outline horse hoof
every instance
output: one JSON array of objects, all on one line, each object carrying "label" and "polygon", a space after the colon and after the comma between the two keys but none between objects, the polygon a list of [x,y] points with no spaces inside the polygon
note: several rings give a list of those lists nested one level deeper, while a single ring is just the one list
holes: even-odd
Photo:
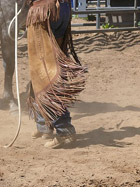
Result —
[{"label": "horse hoof", "polygon": [[15,115],[18,114],[18,108],[17,104],[13,101],[10,101],[9,105],[10,111],[10,113]]}]

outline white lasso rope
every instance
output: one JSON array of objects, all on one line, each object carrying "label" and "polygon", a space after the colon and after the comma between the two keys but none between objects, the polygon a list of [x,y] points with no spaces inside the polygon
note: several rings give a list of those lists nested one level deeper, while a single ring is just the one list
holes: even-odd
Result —
[{"label": "white lasso rope", "polygon": [[[15,15],[11,21],[8,27],[8,34],[10,38],[10,39],[14,41],[16,39],[12,37],[11,34],[11,27],[14,21],[16,21],[16,17],[20,14],[22,10],[25,6],[26,1],[25,0],[20,10],[18,12],[18,10],[17,8],[18,13],[17,11],[17,15],[15,12]],[[25,30],[22,36],[18,38],[18,40],[22,39],[25,35],[27,31],[28,30]],[[17,3],[17,2],[18,1],[14,2]]]},{"label": "white lasso rope", "polygon": [[[11,24],[9,26],[10,29],[13,21],[14,19],[15,21],[15,66],[16,82],[17,95],[18,105],[18,115],[19,113],[18,128],[16,134],[14,138],[10,144],[3,146],[6,148],[11,147],[13,145],[17,138],[19,134],[21,126],[21,106],[20,101],[19,88],[18,73],[18,66],[17,53],[17,49],[18,33],[18,15],[20,14],[21,10],[21,8],[19,12],[18,11],[18,4],[16,0],[15,5],[15,16],[11,22]],[[10,31],[9,32],[10,34]]]}]

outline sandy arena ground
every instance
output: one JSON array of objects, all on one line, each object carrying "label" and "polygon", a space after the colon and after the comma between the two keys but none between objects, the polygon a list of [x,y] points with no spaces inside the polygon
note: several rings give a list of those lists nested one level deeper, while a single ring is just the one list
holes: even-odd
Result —
[{"label": "sandy arena ground", "polygon": [[[16,132],[18,120],[17,116],[10,113],[5,103],[2,102],[3,84],[3,72],[2,63],[0,63],[0,128],[0,187],[91,187],[136,187],[140,186],[140,32],[121,32],[123,33],[97,34],[90,34],[74,36],[74,42],[78,56],[80,57],[82,63],[88,65],[89,73],[87,79],[86,89],[80,95],[81,102],[76,103],[75,107],[71,109],[72,122],[75,126],[77,131],[77,142],[59,149],[46,149],[44,146],[45,140],[42,139],[32,140],[31,135],[35,127],[34,121],[29,120],[27,106],[26,107],[27,92],[26,88],[29,81],[28,64],[26,38],[19,42],[19,76],[22,105],[22,128],[19,136],[14,146],[8,149],[1,147],[10,142],[14,136]],[[14,81],[14,90],[15,88],[15,79]]]}]

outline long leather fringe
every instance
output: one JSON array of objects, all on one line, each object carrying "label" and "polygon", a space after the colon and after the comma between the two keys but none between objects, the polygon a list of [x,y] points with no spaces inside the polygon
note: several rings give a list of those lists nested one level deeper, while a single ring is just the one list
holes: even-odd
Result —
[{"label": "long leather fringe", "polygon": [[66,108],[67,107],[71,106],[76,100],[76,96],[84,89],[85,85],[85,78],[84,74],[85,70],[81,65],[79,65],[73,60],[69,57],[66,56],[62,51],[57,44],[55,39],[50,28],[49,21],[48,23],[48,27],[47,27],[51,40],[54,52],[56,56],[56,60],[60,69],[60,72],[54,81],[50,81],[50,86],[44,89],[39,93],[35,93],[35,100],[31,95],[29,98],[28,103],[29,107],[34,114],[34,119],[37,113],[37,109],[36,107],[37,105],[40,112],[46,121],[47,125],[51,125],[53,120],[55,120],[65,112]]},{"label": "long leather fringe", "polygon": [[29,10],[27,17],[26,24],[28,28],[29,25],[33,25],[39,23],[45,22],[48,17],[49,17],[51,21],[57,21],[59,18],[59,14],[60,8],[59,1],[57,0],[41,0],[33,2],[33,6],[31,6],[31,8]]}]

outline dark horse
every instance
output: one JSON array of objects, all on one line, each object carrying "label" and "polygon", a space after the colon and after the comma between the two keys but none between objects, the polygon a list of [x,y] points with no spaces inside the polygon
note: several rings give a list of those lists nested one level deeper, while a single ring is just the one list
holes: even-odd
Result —
[{"label": "dark horse", "polygon": [[[8,35],[8,27],[10,22],[15,15],[15,2],[16,0],[0,0],[0,30],[1,44],[3,63],[5,73],[4,78],[4,91],[3,98],[8,104],[9,102],[10,109],[15,106],[15,102],[12,87],[12,81],[13,75],[15,68],[15,58],[14,41],[11,40]],[[26,3],[25,6],[19,16],[19,27],[25,25],[25,23],[29,7]],[[25,0],[17,0],[18,3],[19,9],[21,8]],[[11,30],[11,33],[14,34],[14,23]]]}]

